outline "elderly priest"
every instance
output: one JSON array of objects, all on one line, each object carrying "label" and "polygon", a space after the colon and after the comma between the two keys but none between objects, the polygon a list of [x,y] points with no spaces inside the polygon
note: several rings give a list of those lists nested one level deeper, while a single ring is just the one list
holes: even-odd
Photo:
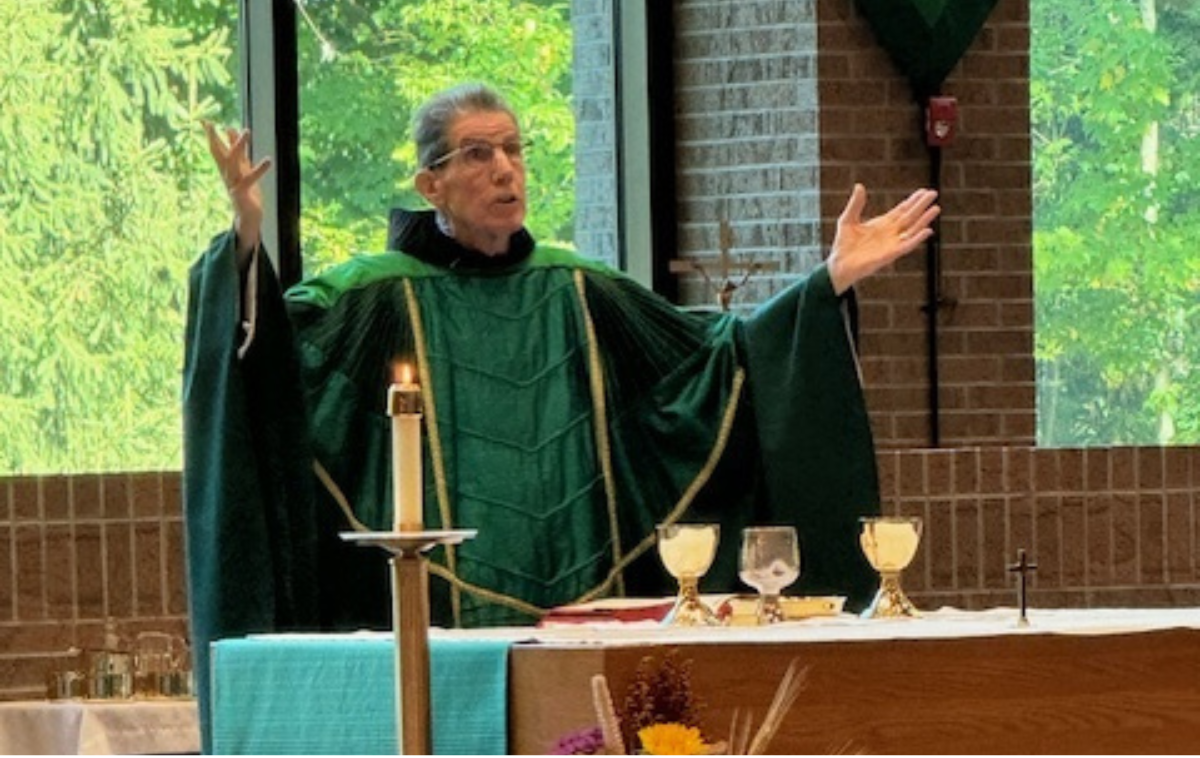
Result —
[{"label": "elderly priest", "polygon": [[732,590],[740,528],[750,524],[795,524],[802,540],[803,591],[844,594],[861,603],[873,588],[872,575],[857,547],[857,519],[879,509],[874,453],[843,302],[853,284],[926,241],[938,211],[933,191],[920,190],[883,215],[863,221],[866,191],[855,186],[827,262],[747,318],[685,313],[603,265],[566,249],[537,243],[525,228],[525,153],[517,117],[497,94],[482,85],[462,85],[435,96],[417,114],[414,133],[420,165],[414,183],[434,210],[393,214],[390,252],[357,258],[282,293],[259,240],[263,210],[257,182],[271,163],[250,161],[247,132],[209,130],[210,147],[235,208],[235,229],[216,238],[192,269],[185,374],[185,501],[191,612],[204,703],[207,645],[213,639],[271,630],[388,628],[390,607],[385,554],[341,543],[337,533],[352,529],[388,530],[393,522],[389,424],[384,401],[394,362],[414,367],[424,403],[424,525],[433,529],[478,528],[476,540],[432,554],[431,602],[434,624],[471,626],[530,623],[554,606],[607,595],[660,595],[670,590],[653,551],[656,524],[680,521],[719,521],[726,537],[709,580]]}]

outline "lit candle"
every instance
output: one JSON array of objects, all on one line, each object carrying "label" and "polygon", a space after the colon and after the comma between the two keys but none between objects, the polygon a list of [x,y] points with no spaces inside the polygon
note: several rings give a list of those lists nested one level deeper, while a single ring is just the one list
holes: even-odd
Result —
[{"label": "lit candle", "polygon": [[402,532],[423,530],[423,502],[421,428],[421,388],[413,379],[411,366],[407,364],[393,364],[393,380],[388,393],[388,412],[391,418],[393,465],[393,490],[394,530]]}]

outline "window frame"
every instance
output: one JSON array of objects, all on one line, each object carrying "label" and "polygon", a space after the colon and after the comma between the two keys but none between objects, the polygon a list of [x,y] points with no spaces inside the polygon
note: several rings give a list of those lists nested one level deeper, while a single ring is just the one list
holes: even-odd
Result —
[{"label": "window frame", "polygon": [[[639,282],[673,301],[677,295],[676,276],[669,271],[670,252],[676,249],[673,46],[649,42],[673,38],[673,8],[655,0],[615,0],[612,16],[615,56],[617,161],[616,165],[618,265]],[[298,282],[303,270],[300,242],[301,193],[300,189],[297,15],[293,0],[272,0],[268,3],[240,0],[239,41],[244,51],[240,83],[244,126],[253,133],[252,153],[255,159],[271,155],[274,167],[261,180],[265,209],[263,240],[284,288]]]},{"label": "window frame", "polygon": [[268,3],[254,0],[240,0],[239,42],[244,52],[239,84],[243,108],[243,125],[253,133],[252,154],[255,160],[270,155],[274,166],[260,181],[265,209],[262,236],[265,247],[285,288],[299,281],[303,271],[300,247],[299,97],[295,7],[292,0],[272,0]]}]

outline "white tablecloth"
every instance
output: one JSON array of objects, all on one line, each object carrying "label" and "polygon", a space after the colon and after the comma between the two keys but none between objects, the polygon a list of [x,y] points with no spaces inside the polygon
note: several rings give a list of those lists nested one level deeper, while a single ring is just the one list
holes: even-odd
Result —
[{"label": "white tablecloth", "polygon": [[[918,639],[945,639],[1015,635],[1103,635],[1128,634],[1178,628],[1200,628],[1200,608],[1160,608],[1031,609],[1027,612],[1028,626],[1019,626],[1017,609],[1000,607],[982,611],[966,611],[950,608],[924,612],[917,618],[883,619],[863,619],[851,614],[812,618],[761,627],[720,627],[710,628],[662,627],[653,622],[640,622],[629,624],[577,624],[533,631],[524,635],[523,640],[545,643],[600,642],[604,644],[794,642],[810,642]],[[451,631],[446,634],[490,634],[488,629],[471,632]]]},{"label": "white tablecloth", "polygon": [[[482,639],[505,640],[518,644],[642,645],[647,644],[866,641],[873,640],[932,639],[1050,634],[1069,635],[1115,635],[1175,629],[1200,629],[1200,607],[1157,608],[1029,609],[1027,626],[1019,626],[1017,609],[1002,607],[981,611],[965,611],[949,607],[922,613],[918,618],[864,619],[849,613],[805,619],[758,627],[669,627],[653,621],[624,622],[570,623],[545,628],[511,627],[468,629],[430,629],[431,639]],[[251,638],[301,639],[309,636],[318,639],[363,639],[392,638],[392,632],[359,632],[347,634],[253,634]],[[598,601],[584,606],[633,606],[656,603],[662,599],[619,599]],[[712,605],[727,595],[709,598]]]},{"label": "white tablecloth", "polygon": [[0,754],[92,754],[165,754],[198,753],[200,749],[197,706],[194,700],[148,701],[30,701],[0,702]]}]

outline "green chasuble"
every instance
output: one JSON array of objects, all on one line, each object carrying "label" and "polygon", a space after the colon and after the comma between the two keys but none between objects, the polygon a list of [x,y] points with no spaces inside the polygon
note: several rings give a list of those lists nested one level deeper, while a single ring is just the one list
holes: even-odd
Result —
[{"label": "green chasuble", "polygon": [[185,502],[192,625],[203,704],[207,695],[207,643],[220,637],[287,629],[389,628],[391,608],[385,552],[345,543],[337,533],[354,529],[391,530],[390,423],[384,403],[394,360],[414,366],[424,401],[425,528],[478,529],[476,539],[432,553],[431,600],[434,624],[471,626],[530,623],[553,606],[611,595],[667,595],[674,589],[655,552],[655,525],[664,522],[719,522],[722,529],[718,558],[703,585],[706,590],[736,590],[740,529],[750,524],[792,524],[801,536],[802,577],[790,592],[849,595],[851,607],[866,605],[876,582],[858,547],[858,517],[879,513],[873,444],[841,303],[822,266],[747,318],[682,312],[620,273],[567,251],[529,243],[513,260],[444,256],[458,246],[434,230],[431,214],[416,214],[401,252],[359,257],[280,295],[270,267],[259,254],[253,335],[239,358],[246,335],[232,234],[220,235],[193,268],[185,375]]}]

